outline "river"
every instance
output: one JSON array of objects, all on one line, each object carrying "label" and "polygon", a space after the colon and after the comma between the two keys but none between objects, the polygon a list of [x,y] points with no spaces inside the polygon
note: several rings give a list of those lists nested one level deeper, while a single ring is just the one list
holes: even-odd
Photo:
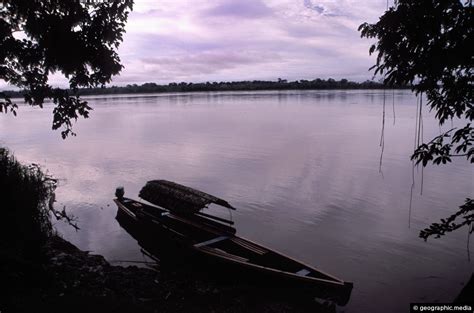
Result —
[{"label": "river", "polygon": [[[430,166],[423,170],[423,194],[421,194],[421,169],[416,169],[411,216],[409,208],[413,170],[409,157],[414,147],[416,97],[409,91],[356,90],[324,91],[209,92],[203,93],[98,96],[88,98],[93,110],[89,119],[79,121],[74,127],[77,136],[62,140],[59,132],[51,130],[52,104],[46,104],[44,109],[20,106],[18,117],[0,115],[0,144],[9,147],[20,161],[39,163],[59,180],[56,207],[64,207],[78,218],[80,232],[60,222],[54,223],[64,237],[85,250],[104,255],[111,263],[120,264],[119,260],[144,260],[137,243],[120,227],[115,219],[117,209],[112,201],[116,186],[124,186],[127,197],[136,198],[139,190],[150,179],[167,179],[202,190],[228,200],[238,210],[231,215],[240,235],[295,257],[354,284],[352,297],[344,312],[408,312],[410,302],[448,302],[457,295],[473,270],[466,251],[467,229],[425,242],[418,237],[419,231],[434,222],[453,213],[474,190],[474,173],[471,165],[462,159],[445,166]],[[432,113],[424,111],[423,138],[430,139],[441,131]],[[384,95],[386,100],[385,141],[381,169],[379,165],[381,153],[380,143]],[[228,211],[211,208],[208,212],[228,218]]]}]

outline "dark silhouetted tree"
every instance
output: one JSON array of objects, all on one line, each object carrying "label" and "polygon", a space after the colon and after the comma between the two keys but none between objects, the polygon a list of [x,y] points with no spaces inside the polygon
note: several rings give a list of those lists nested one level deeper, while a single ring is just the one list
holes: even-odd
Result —
[{"label": "dark silhouetted tree", "polygon": [[[429,108],[435,112],[440,125],[454,118],[466,120],[466,126],[452,129],[434,138],[427,143],[420,143],[410,158],[420,165],[448,163],[454,157],[465,157],[469,163],[474,163],[474,131],[470,123],[474,118],[473,93],[474,18],[472,1],[446,0],[399,0],[381,16],[378,22],[374,24],[363,23],[359,28],[363,37],[374,38],[378,41],[370,47],[370,54],[377,52],[377,60],[373,68],[376,74],[382,74],[386,85],[412,85],[412,89],[418,94],[425,94]],[[457,213],[432,225],[420,233],[420,237],[426,239],[432,235],[439,237],[447,232],[454,230],[474,222],[474,201],[468,198]]]},{"label": "dark silhouetted tree", "polygon": [[[77,93],[78,88],[100,86],[110,82],[112,76],[118,74],[123,68],[116,50],[123,38],[125,23],[133,5],[133,0],[108,1],[50,0],[35,1],[29,0],[3,0],[0,4],[0,79],[24,90],[24,99],[29,105],[42,107],[45,99],[51,99],[55,105],[52,129],[63,129],[61,133],[63,138],[72,135],[72,121],[81,116],[87,118],[91,109],[85,101],[81,100]],[[53,89],[48,83],[48,75],[59,71],[69,80],[70,90]],[[0,93],[0,112],[11,112],[16,115],[17,106],[6,93]]]}]

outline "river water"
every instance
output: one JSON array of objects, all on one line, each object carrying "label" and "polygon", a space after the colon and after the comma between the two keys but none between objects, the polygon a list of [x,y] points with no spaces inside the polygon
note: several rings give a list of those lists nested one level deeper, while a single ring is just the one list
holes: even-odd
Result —
[{"label": "river water", "polygon": [[[124,185],[127,196],[135,198],[146,181],[159,178],[179,182],[224,198],[237,208],[232,217],[240,235],[295,257],[354,284],[352,297],[344,312],[407,312],[410,302],[447,302],[457,295],[473,270],[473,264],[468,261],[466,247],[467,229],[425,242],[418,238],[419,230],[450,214],[474,191],[474,171],[466,161],[458,160],[449,165],[424,169],[423,195],[421,192],[421,169],[414,170],[415,184],[411,217],[409,207],[413,171],[409,156],[414,146],[416,97],[408,91],[386,92],[385,148],[380,169],[379,164],[384,92],[367,90],[332,91],[211,92],[207,93],[130,95],[90,97],[89,102],[94,108],[90,119],[78,121],[74,129],[79,135],[62,141],[59,132],[51,131],[52,107],[49,103],[43,109],[20,106],[18,118],[7,115],[0,116],[0,144],[9,147],[20,161],[39,163],[60,180],[56,204],[59,209],[64,206],[79,219],[79,232],[59,222],[55,225],[64,237],[83,249],[104,255],[110,261],[119,265],[121,260],[143,260],[139,246],[115,221],[116,209],[112,201],[115,187]],[[424,112],[423,130],[425,139],[430,139],[441,131],[431,113]],[[228,218],[228,211],[211,208],[209,212]]]}]

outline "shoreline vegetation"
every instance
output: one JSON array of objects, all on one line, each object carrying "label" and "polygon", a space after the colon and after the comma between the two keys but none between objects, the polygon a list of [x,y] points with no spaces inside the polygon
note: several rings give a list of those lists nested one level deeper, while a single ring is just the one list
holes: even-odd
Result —
[{"label": "shoreline vegetation", "polygon": [[[153,93],[186,92],[232,91],[253,91],[276,90],[320,90],[343,89],[379,89],[388,88],[382,83],[368,80],[364,82],[356,82],[345,79],[337,80],[330,78],[326,80],[318,78],[313,80],[302,80],[290,81],[283,79],[279,79],[276,81],[265,81],[261,80],[247,81],[219,82],[191,83],[184,82],[176,83],[170,83],[166,85],[161,85],[154,83],[146,83],[139,85],[135,84],[131,84],[124,86],[117,86],[90,88],[81,88],[77,90],[77,95],[99,95],[122,94]],[[25,91],[13,91],[0,91],[10,98],[24,97]],[[390,89],[409,89],[411,86],[391,86]]]}]

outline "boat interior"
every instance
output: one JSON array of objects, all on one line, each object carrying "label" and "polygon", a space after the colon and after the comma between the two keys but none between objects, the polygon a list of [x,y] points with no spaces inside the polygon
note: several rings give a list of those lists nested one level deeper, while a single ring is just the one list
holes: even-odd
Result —
[{"label": "boat interior", "polygon": [[267,249],[254,243],[239,237],[234,236],[235,228],[217,222],[194,214],[184,216],[171,213],[166,210],[129,199],[125,199],[121,202],[137,215],[141,214],[151,220],[155,220],[165,228],[183,241],[194,246],[197,250],[232,261],[251,264],[297,275],[302,277],[323,279],[334,281],[337,279],[306,266],[292,259]]}]

